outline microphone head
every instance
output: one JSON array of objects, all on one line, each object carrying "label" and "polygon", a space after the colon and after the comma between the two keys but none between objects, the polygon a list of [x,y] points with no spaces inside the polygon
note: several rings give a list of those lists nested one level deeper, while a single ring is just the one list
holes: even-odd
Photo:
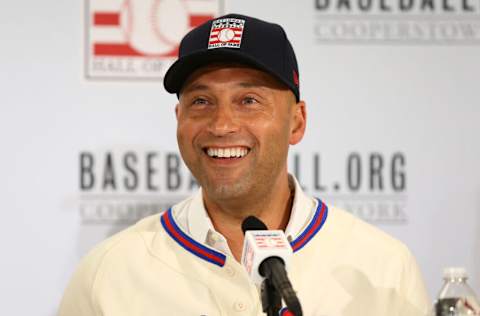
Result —
[{"label": "microphone head", "polygon": [[290,244],[282,230],[268,230],[267,226],[259,219],[254,216],[250,216],[242,221],[242,229],[245,235],[242,254],[241,263],[245,268],[248,275],[256,285],[260,285],[264,281],[264,277],[260,272],[260,267],[263,261],[269,258],[275,257],[282,261],[288,270],[291,255],[293,252]]},{"label": "microphone head", "polygon": [[246,230],[247,231],[252,230],[268,230],[267,226],[259,219],[257,217],[253,216],[247,216],[242,223],[242,230],[245,235]]}]

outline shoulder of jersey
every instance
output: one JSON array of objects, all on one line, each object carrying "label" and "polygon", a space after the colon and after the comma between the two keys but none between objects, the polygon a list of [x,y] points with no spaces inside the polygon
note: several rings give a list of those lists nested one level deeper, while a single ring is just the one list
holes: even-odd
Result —
[{"label": "shoulder of jersey", "polygon": [[[163,211],[140,220],[135,224],[115,234],[96,245],[81,261],[80,266],[88,269],[90,273],[96,273],[100,265],[109,257],[127,256],[131,254],[132,250],[137,251],[149,251],[154,238],[160,238],[168,236],[161,224],[160,218],[167,210]],[[191,201],[192,197],[188,197],[177,204],[173,207],[182,207]],[[164,244],[160,242],[155,245],[160,246]]]},{"label": "shoulder of jersey", "polygon": [[329,217],[324,228],[324,233],[326,236],[330,235],[334,238],[338,238],[344,241],[341,243],[347,244],[351,243],[356,245],[358,247],[375,248],[379,253],[383,253],[386,255],[393,253],[405,253],[409,251],[405,244],[392,236],[383,231],[379,228],[369,223],[342,209],[331,206],[329,206]]},{"label": "shoulder of jersey", "polygon": [[164,231],[162,230],[159,218],[164,213],[162,212],[142,219],[135,224],[109,237],[98,244],[83,257],[80,263],[79,267],[84,273],[91,274],[95,274],[104,261],[110,256],[115,255],[129,255],[128,249],[134,249],[138,250],[143,249],[147,250],[145,238],[149,236],[153,236],[158,233]]}]

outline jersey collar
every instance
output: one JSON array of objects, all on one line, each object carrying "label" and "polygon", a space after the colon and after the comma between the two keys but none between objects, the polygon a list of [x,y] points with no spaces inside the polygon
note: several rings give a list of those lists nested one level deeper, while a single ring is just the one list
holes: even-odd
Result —
[{"label": "jersey collar", "polygon": [[[189,199],[178,204],[163,214],[161,220],[163,226],[169,235],[185,249],[201,258],[219,266],[223,266],[225,262],[225,254],[231,254],[224,237],[215,230],[206,210],[204,206],[201,188],[196,194]],[[290,218],[286,228],[285,232],[294,252],[296,252],[301,249],[312,239],[325,223],[328,213],[328,207],[321,201],[308,197],[303,191],[297,180],[291,174],[288,180],[294,183],[295,191],[294,199]],[[217,242],[213,244],[211,242],[211,235],[217,236]]]}]

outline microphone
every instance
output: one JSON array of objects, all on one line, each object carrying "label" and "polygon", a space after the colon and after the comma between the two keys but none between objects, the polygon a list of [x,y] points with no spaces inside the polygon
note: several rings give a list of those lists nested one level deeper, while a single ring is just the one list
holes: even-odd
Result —
[{"label": "microphone", "polygon": [[244,244],[241,261],[248,274],[255,284],[259,285],[263,282],[265,278],[270,280],[276,290],[280,293],[286,304],[290,312],[297,316],[302,316],[302,311],[301,306],[292,285],[287,276],[287,271],[293,251],[283,231],[279,230],[268,230],[267,226],[260,220],[253,216],[248,216],[242,223],[242,229],[245,235]]}]

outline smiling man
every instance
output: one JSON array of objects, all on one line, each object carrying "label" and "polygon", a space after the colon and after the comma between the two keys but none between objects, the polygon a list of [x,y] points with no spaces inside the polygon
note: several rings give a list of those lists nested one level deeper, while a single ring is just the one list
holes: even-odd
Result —
[{"label": "smiling man", "polygon": [[342,315],[397,316],[427,315],[429,303],[420,273],[413,257],[403,244],[347,213],[306,195],[287,169],[288,147],[301,141],[306,127],[306,105],[300,98],[297,62],[293,49],[282,27],[247,16],[232,14],[208,22],[191,31],[182,40],[178,59],[167,72],[164,83],[167,91],[178,95],[179,101],[176,107],[178,145],[184,161],[201,186],[196,194],[160,214],[147,218],[100,244],[82,261],[67,289],[60,308],[60,316],[241,315],[263,315],[259,292],[239,263],[243,244],[242,221],[251,214],[259,218],[270,228],[284,230],[294,253],[289,275],[300,300],[305,315],[330,316]]},{"label": "smiling man", "polygon": [[227,64],[223,63],[205,67],[193,72],[182,88],[178,105],[176,109],[178,124],[177,134],[180,151],[185,162],[202,187],[204,204],[213,225],[226,239],[234,257],[239,261],[243,243],[243,234],[240,228],[243,220],[248,216],[254,214],[261,218],[273,228],[285,228],[290,215],[293,186],[289,186],[287,168],[287,155],[289,145],[298,143],[302,137],[305,129],[305,107],[302,101],[297,103],[292,91],[265,72],[238,64]]}]

